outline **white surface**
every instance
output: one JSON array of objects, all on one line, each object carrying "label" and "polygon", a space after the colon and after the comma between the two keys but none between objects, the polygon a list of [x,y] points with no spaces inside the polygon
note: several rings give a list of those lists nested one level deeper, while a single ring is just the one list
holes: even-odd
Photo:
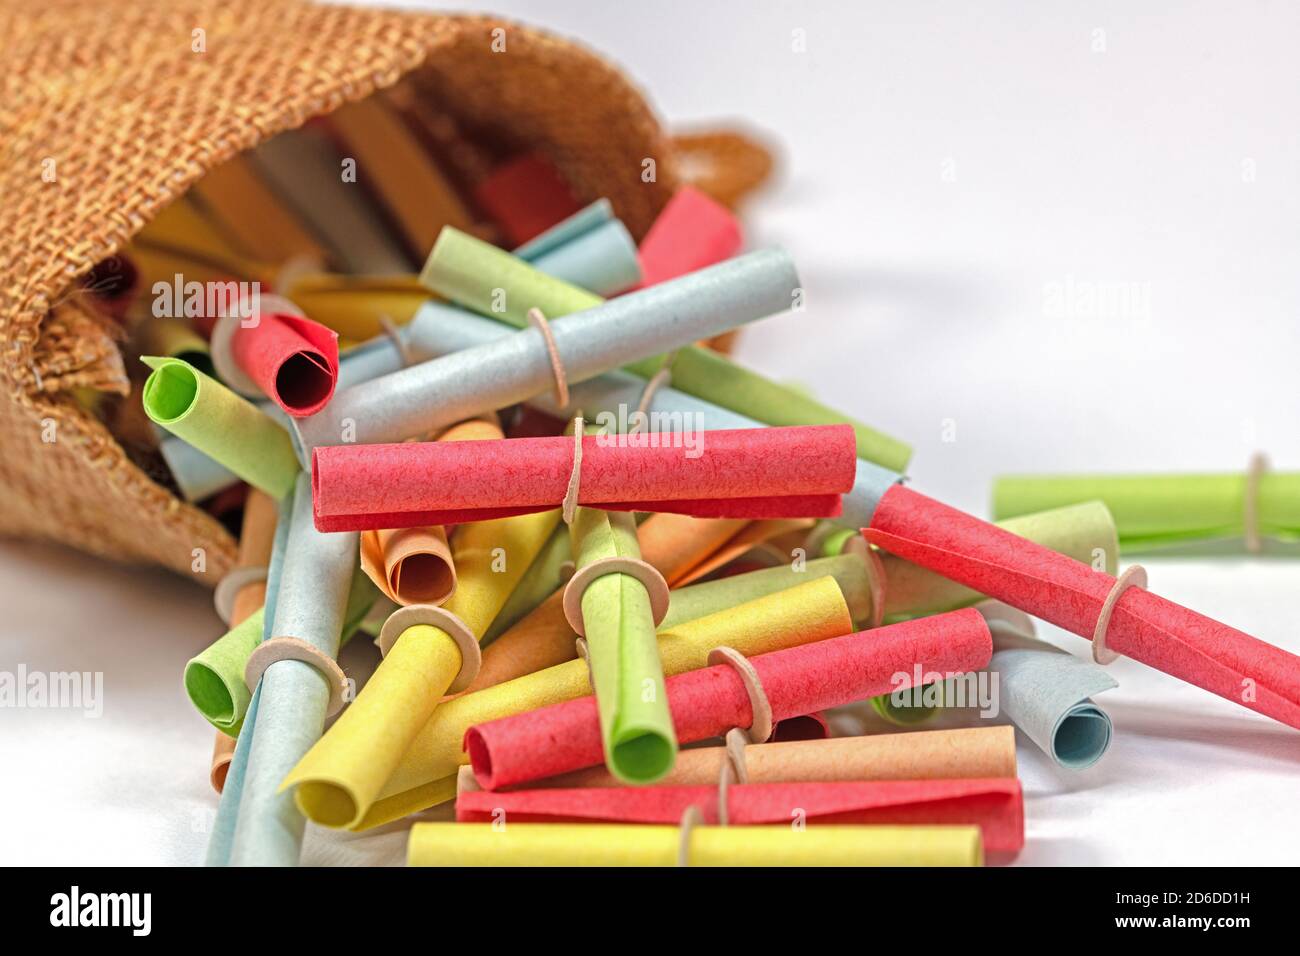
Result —
[{"label": "white surface", "polygon": [[[1293,82],[1300,11],[1283,3],[1150,5],[1082,4],[615,3],[526,1],[494,8],[580,38],[623,64],[674,124],[742,117],[784,143],[785,165],[775,186],[748,210],[754,244],[784,243],[800,263],[810,308],[746,333],[740,357],[779,378],[813,383],[827,401],[915,444],[915,487],[983,515],[993,475],[1008,471],[1238,469],[1260,447],[1281,467],[1300,467],[1294,382],[1300,273],[1295,269],[1300,208],[1300,91]],[[98,721],[56,711],[1,712],[0,863],[192,863],[201,860],[214,798],[205,779],[212,731],[190,709],[179,683],[183,662],[221,630],[204,591],[162,573],[111,567],[49,547],[0,546],[0,669],[104,670],[106,711]],[[1023,863],[1294,863],[1300,847],[1293,802],[1300,776],[1300,734],[1129,661],[1119,663],[1120,688],[1098,699],[1114,718],[1117,738],[1101,765],[1078,775],[1054,770],[1021,740],[1029,840]],[[1146,561],[1154,590],[1270,641],[1300,652],[1296,562],[1227,559]],[[1069,282],[1127,284],[1138,296],[1125,315],[1054,311],[1053,290]],[[309,833],[306,861],[401,859],[401,830],[363,839]],[[791,53],[793,30],[806,30],[807,52]],[[1079,652],[1081,640],[1046,628],[1061,645]],[[1106,52],[1090,49],[1103,29]]]}]

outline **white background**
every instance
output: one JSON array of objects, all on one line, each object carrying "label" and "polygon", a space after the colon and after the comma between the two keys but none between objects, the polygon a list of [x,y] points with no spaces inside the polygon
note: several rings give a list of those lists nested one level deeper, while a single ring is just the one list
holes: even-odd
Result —
[{"label": "white background", "polygon": [[[911,473],[918,490],[984,515],[993,476],[1007,471],[1238,470],[1260,448],[1281,468],[1300,468],[1295,375],[1300,297],[1300,90],[1294,79],[1300,8],[1280,2],[1142,4],[983,3],[495,2],[494,9],[581,39],[623,65],[668,122],[679,127],[741,118],[782,147],[780,176],[746,211],[751,245],[784,244],[799,262],[810,308],[746,332],[738,355],[776,378],[812,385],[826,401],[916,445]],[[54,547],[4,543],[0,548],[0,668],[105,671],[105,716],[19,710],[0,714],[0,863],[198,863],[215,797],[205,780],[212,731],[189,707],[179,680],[185,660],[221,632],[205,591],[161,572],[113,567]],[[1294,804],[1300,777],[1300,733],[1129,661],[1114,667],[1121,687],[1098,698],[1115,720],[1116,741],[1100,765],[1081,774],[1055,770],[1021,739],[1028,842],[1022,863],[1294,863],[1300,851]],[[1300,651],[1299,565],[1283,559],[1146,560],[1154,590],[1269,641]],[[306,861],[401,860],[401,830],[358,839],[310,831]],[[1079,301],[1062,310],[1054,294],[1070,285],[1129,289],[1129,306],[1112,315]],[[1080,652],[1080,639],[1043,627],[1060,645]],[[348,666],[363,670],[368,660],[354,648]]]}]

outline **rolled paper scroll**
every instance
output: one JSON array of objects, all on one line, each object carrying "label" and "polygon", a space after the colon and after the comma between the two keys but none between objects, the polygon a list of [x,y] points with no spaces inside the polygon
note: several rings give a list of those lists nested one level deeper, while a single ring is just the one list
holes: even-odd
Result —
[{"label": "rolled paper scroll", "polygon": [[[869,627],[872,617],[872,584],[864,560],[852,554],[810,561],[799,570],[790,565],[736,575],[671,591],[668,611],[658,630],[669,630],[679,624],[732,608],[827,574],[835,578],[848,605],[854,629]],[[486,649],[478,676],[467,692],[471,692],[529,674],[576,658],[575,635],[564,614],[562,593],[557,593]],[[651,552],[650,538],[641,534],[662,515],[654,515],[638,528],[638,537],[648,539],[641,557],[663,573],[663,566],[657,558],[670,556]]]},{"label": "rolled paper scroll", "polygon": [[444,528],[439,525],[423,527],[363,531],[360,536],[360,554],[361,568],[387,598],[400,605],[421,604],[440,606],[454,593],[457,581],[454,561]]},{"label": "rolled paper scroll", "polygon": [[[568,527],[560,524],[552,534],[509,597],[499,613],[483,636],[482,643],[484,647],[483,663],[480,667],[480,676],[486,665],[491,646],[497,639],[535,611],[559,590],[573,570]],[[480,687],[478,676],[466,691]]]},{"label": "rolled paper scroll", "polygon": [[[536,307],[550,320],[598,308],[603,300],[598,296],[543,273],[506,252],[451,228],[442,231],[421,273],[421,281],[437,293],[487,318],[524,328],[529,310]],[[905,467],[912,451],[907,445],[826,407],[795,390],[778,385],[708,349],[682,342],[683,348],[665,346],[660,352],[677,349],[670,368],[675,388],[768,425],[847,424],[854,428],[858,456],[896,471]],[[630,294],[615,302],[696,281],[750,259],[753,253]],[[663,357],[651,354],[623,360],[639,375],[649,379],[663,367]],[[791,307],[798,292],[796,281],[783,289],[787,298],[780,311]],[[554,323],[557,330],[565,328],[568,320]],[[711,332],[693,338],[709,338]],[[505,290],[503,300],[496,290]]]},{"label": "rolled paper scroll", "polygon": [[994,654],[987,669],[999,677],[999,709],[1060,767],[1079,771],[1095,764],[1108,749],[1112,736],[1111,718],[1090,699],[1095,695],[1118,686],[1108,672],[1096,663],[1072,655],[1034,637],[1033,622],[1026,614],[989,600],[976,606],[985,615],[994,639]]},{"label": "rolled paper scroll", "polygon": [[252,404],[220,383],[184,362],[163,357],[145,356],[141,360],[153,370],[143,386],[143,405],[150,419],[191,444],[253,486],[279,500],[287,494],[300,470],[291,439],[283,427]]},{"label": "rolled paper scroll", "polygon": [[341,263],[347,272],[377,274],[403,273],[409,271],[409,260],[401,245],[390,233],[378,210],[367,200],[364,191],[340,178],[342,157],[320,130],[299,128],[280,132],[261,143],[252,155],[259,171],[271,184],[279,195],[329,248],[332,258]]},{"label": "rolled paper scroll", "polygon": [[693,806],[698,810],[703,824],[736,826],[773,824],[954,825],[979,827],[986,853],[1007,857],[1019,852],[1024,846],[1023,798],[1019,781],[1013,778],[879,781],[869,782],[731,784],[722,790],[715,784],[690,787],[665,786],[586,789],[548,789],[508,792],[470,791],[457,796],[456,820],[463,823],[495,822],[506,827],[530,823],[567,824],[629,823],[673,825]]},{"label": "rolled paper scroll", "polygon": [[132,331],[133,346],[138,354],[153,355],[179,359],[211,376],[213,370],[208,343],[184,320],[170,316],[147,316],[135,325]]},{"label": "rolled paper scroll", "polygon": [[[379,825],[426,807],[455,792],[456,768],[468,761],[461,745],[469,727],[507,715],[523,713],[556,702],[584,697],[591,692],[587,666],[583,661],[575,660],[442,703],[418,735],[360,828]],[[710,649],[727,644],[743,654],[757,654],[846,634],[853,628],[845,600],[833,578],[822,577],[713,615],[678,625],[672,630],[659,632],[659,653],[665,676],[704,666]]]},{"label": "rolled paper scroll", "polygon": [[482,346],[441,357],[336,393],[335,399],[318,416],[294,422],[304,448],[343,443],[349,437],[362,444],[401,441],[434,427],[462,420],[533,397],[556,386],[555,369],[562,366],[567,382],[578,383],[623,363],[681,345],[787,309],[799,281],[789,257],[782,251],[765,249],[658,286],[625,295],[551,326],[549,338],[538,328],[528,328]]},{"label": "rolled paper scroll", "polygon": [[[265,601],[266,589],[266,574],[271,558],[277,518],[275,500],[253,488],[246,498],[235,568],[229,580],[235,583],[235,590],[230,599],[229,623],[237,626],[259,610]],[[218,793],[222,791],[234,749],[234,739],[219,728],[216,733],[209,774],[210,782]]]},{"label": "rolled paper scroll", "polygon": [[258,175],[248,157],[242,154],[230,158],[211,169],[193,184],[190,191],[202,204],[204,212],[218,223],[224,232],[232,236],[253,255],[265,262],[280,263],[295,259],[301,261],[324,262],[325,251],[293,214],[286,209],[276,195]]},{"label": "rolled paper scroll", "polygon": [[[636,244],[621,221],[615,217],[609,200],[602,198],[590,204],[514,250],[514,255],[530,263],[540,271],[602,296],[610,296],[641,284],[642,274]],[[690,270],[683,270],[665,278],[671,278]],[[699,264],[710,265],[724,257]]]},{"label": "rolled paper scroll", "polygon": [[[918,674],[967,672],[984,668],[993,650],[988,628],[978,612],[967,609],[750,657],[773,721],[872,697],[892,688],[916,686]],[[594,700],[584,697],[471,727],[464,740],[479,784],[486,789],[496,789],[594,765],[601,760],[601,734]],[[668,679],[668,701],[679,741],[685,743],[721,735],[733,727],[750,728],[758,718],[751,692],[734,666],[722,663]]]},{"label": "rolled paper scroll", "polygon": [[[598,711],[606,763],[613,774],[628,782],[649,783],[663,776],[671,767],[678,747],[667,705],[656,639],[656,622],[649,589],[642,579],[618,569],[620,558],[650,567],[641,561],[635,522],[631,514],[617,514],[590,508],[578,508],[570,529],[576,572],[567,589],[577,590],[564,599],[581,616]],[[667,586],[659,579],[660,597],[667,601]],[[660,607],[660,619],[667,608]]]},{"label": "rolled paper scroll", "polygon": [[477,442],[402,443],[387,445],[342,445],[316,448],[311,462],[318,529],[325,531],[394,528],[484,520],[551,509],[566,500],[572,482],[577,481],[576,503],[611,510],[662,511],[720,517],[801,517],[839,514],[839,495],[852,487],[855,467],[852,431],[845,425],[702,432],[695,454],[674,436],[637,436],[646,443],[594,434],[582,437],[580,456],[573,438],[562,436]]},{"label": "rolled paper scroll", "polygon": [[[333,827],[355,827],[361,822],[401,759],[433,716],[441,698],[458,678],[471,679],[458,638],[473,640],[486,629],[560,520],[556,511],[533,515],[461,526],[453,535],[453,556],[459,578],[457,590],[443,608],[453,617],[439,626],[421,621],[419,606],[402,609],[386,624],[381,639],[392,637],[384,658],[359,695],[322,738],[284,777],[283,788],[292,788],[299,807],[313,821]],[[446,629],[455,624],[469,633],[455,636]]]},{"label": "rolled paper scroll", "polygon": [[[252,733],[230,858],[232,865],[292,865],[298,861],[305,822],[289,795],[278,792],[281,780],[320,736],[332,694],[331,677],[303,659],[279,659],[267,666],[258,685],[259,701],[255,722],[245,724],[242,735]],[[327,660],[337,655],[356,561],[357,536],[349,534],[323,535],[312,527],[310,491],[305,474],[298,481],[272,627],[272,640],[295,637]]]},{"label": "rolled paper scroll", "polygon": [[[1094,638],[1103,607],[1116,588],[1116,578],[935,501],[904,486],[894,486],[886,492],[864,534],[871,543],[1083,637]],[[1105,647],[1300,729],[1300,658],[1138,587],[1128,587],[1112,604],[1113,612],[1103,630]]]},{"label": "rolled paper scroll", "polygon": [[[744,744],[742,758],[747,782],[753,783],[963,779],[1000,777],[1016,778],[1015,734],[1011,726],[997,726],[844,737],[808,741]],[[700,747],[681,750],[672,771],[658,783],[662,786],[716,786],[724,765],[730,761],[726,747]],[[563,788],[620,787],[624,784],[602,767],[593,767],[519,785],[529,789],[553,787]]]},{"label": "rolled paper scroll", "polygon": [[[230,864],[248,767],[253,733],[241,727],[226,777],[209,841],[205,866],[226,866]],[[293,491],[276,503],[277,518],[266,582],[266,603],[263,610],[264,618],[274,620],[293,516],[294,496]],[[255,726],[260,696],[260,683],[251,696],[243,720],[250,727]],[[271,638],[270,626],[264,623],[262,641]]]},{"label": "rolled paper scroll", "polygon": [[346,155],[355,159],[359,178],[382,202],[391,219],[399,225],[408,249],[418,255],[424,255],[436,239],[438,231],[445,223],[467,229],[473,219],[456,190],[425,147],[413,134],[398,112],[382,96],[371,96],[341,106],[329,114],[326,121],[344,143]]},{"label": "rolled paper scroll", "polygon": [[213,340],[228,335],[230,355],[237,368],[221,368],[224,378],[235,390],[250,394],[242,385],[252,386],[257,394],[267,396],[288,415],[298,417],[312,415],[324,407],[334,392],[339,373],[338,335],[335,331],[309,319],[271,306],[261,310],[254,323],[245,325],[238,316],[225,316],[218,321]]},{"label": "rolled paper scroll", "polygon": [[511,824],[503,828],[492,824],[420,823],[411,828],[407,862],[409,866],[673,866],[682,863],[695,866],[979,866],[984,862],[979,828],[962,826],[823,826],[805,830],[784,826],[748,827],[694,827],[685,836],[677,826],[602,824]]},{"label": "rolled paper scroll", "polygon": [[[1092,498],[1102,499],[1114,515],[1122,548],[1128,554],[1174,549],[1186,553],[1218,552],[1249,537],[1248,522],[1267,550],[1294,552],[1300,547],[1300,473],[1263,472],[1253,477],[1247,469],[1238,474],[1118,476],[1015,476],[998,478],[994,485],[993,506],[995,517],[1003,518]],[[1250,499],[1254,497],[1253,515]]]},{"label": "rolled paper scroll", "polygon": [[650,285],[706,267],[734,256],[742,245],[742,236],[739,224],[728,209],[691,186],[683,186],[677,190],[656,218],[640,244],[639,255],[645,284]]}]

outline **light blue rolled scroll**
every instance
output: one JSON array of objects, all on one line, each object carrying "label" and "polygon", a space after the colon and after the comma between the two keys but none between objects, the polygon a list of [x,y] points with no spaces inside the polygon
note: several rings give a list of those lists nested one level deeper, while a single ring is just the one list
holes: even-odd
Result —
[{"label": "light blue rolled scroll", "polygon": [[425,361],[359,385],[339,390],[319,414],[292,420],[304,453],[323,445],[396,442],[537,396],[555,387],[554,362],[562,364],[571,385],[629,363],[669,351],[765,317],[788,311],[800,281],[793,263],[784,250],[771,249],[752,252],[666,282],[611,299],[552,324],[547,337],[536,328],[508,331],[505,337]]},{"label": "light blue rolled scroll", "polygon": [[[228,769],[209,843],[205,866],[229,866],[253,734],[253,728],[257,719],[260,685],[252,694]],[[263,640],[267,640],[270,632],[270,623],[274,618],[293,512],[294,492],[277,503],[277,521],[268,568],[265,596]]]},{"label": "light blue rolled scroll", "polygon": [[1109,673],[1097,664],[1033,638],[1033,624],[1027,615],[992,600],[976,605],[988,622],[994,641],[994,653],[987,670],[998,675],[999,709],[1060,767],[1078,771],[1094,765],[1109,748],[1113,731],[1110,716],[1092,701],[1091,696],[1119,686]]},{"label": "light blue rolled scroll", "polygon": [[[322,734],[330,693],[328,680],[314,665],[297,660],[278,660],[267,668],[257,688],[255,720],[246,719],[240,742],[249,735],[247,761],[240,778],[238,811],[228,862],[232,865],[296,865],[306,821],[295,807],[291,792],[278,792],[281,781]],[[337,655],[358,552],[358,536],[354,533],[322,534],[314,528],[309,476],[298,475],[283,567],[275,599],[271,637],[293,637],[311,644],[331,658]]]},{"label": "light blue rolled scroll", "polygon": [[607,298],[641,283],[642,275],[635,242],[621,221],[615,218],[609,200],[601,198],[514,250],[514,254],[542,271]]}]

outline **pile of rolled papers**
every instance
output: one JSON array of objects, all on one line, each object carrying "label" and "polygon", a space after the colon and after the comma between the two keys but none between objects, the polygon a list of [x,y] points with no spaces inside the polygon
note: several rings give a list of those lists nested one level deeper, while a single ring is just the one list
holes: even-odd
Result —
[{"label": "pile of rolled papers", "polygon": [[[1065,774],[1093,766],[1112,744],[1113,724],[1095,698],[1117,685],[1106,665],[1121,654],[1293,727],[1300,727],[1300,658],[1159,596],[1139,567],[1119,568],[1120,548],[1259,537],[1284,543],[1300,531],[1294,477],[1254,473],[1239,479],[1128,480],[1020,478],[998,484],[996,525],[953,509],[903,482],[909,446],[698,343],[764,318],[803,311],[796,263],[781,249],[742,252],[734,219],[696,194],[685,193],[639,250],[626,237],[604,202],[562,221],[512,253],[448,225],[437,237],[418,280],[427,298],[409,318],[355,343],[347,304],[316,285],[297,300],[262,294],[253,308],[223,313],[198,351],[148,355],[143,400],[181,493],[196,498],[246,483],[238,562],[216,593],[227,631],[186,665],[184,689],[216,732],[211,777],[221,799],[207,857],[210,865],[297,864],[307,823],[358,831],[406,819],[410,865],[976,865],[1013,859],[1026,839],[1015,746],[1038,749]],[[337,663],[347,641],[374,642],[379,664],[360,687]],[[1034,617],[1091,641],[1070,651],[1036,638]]]}]

